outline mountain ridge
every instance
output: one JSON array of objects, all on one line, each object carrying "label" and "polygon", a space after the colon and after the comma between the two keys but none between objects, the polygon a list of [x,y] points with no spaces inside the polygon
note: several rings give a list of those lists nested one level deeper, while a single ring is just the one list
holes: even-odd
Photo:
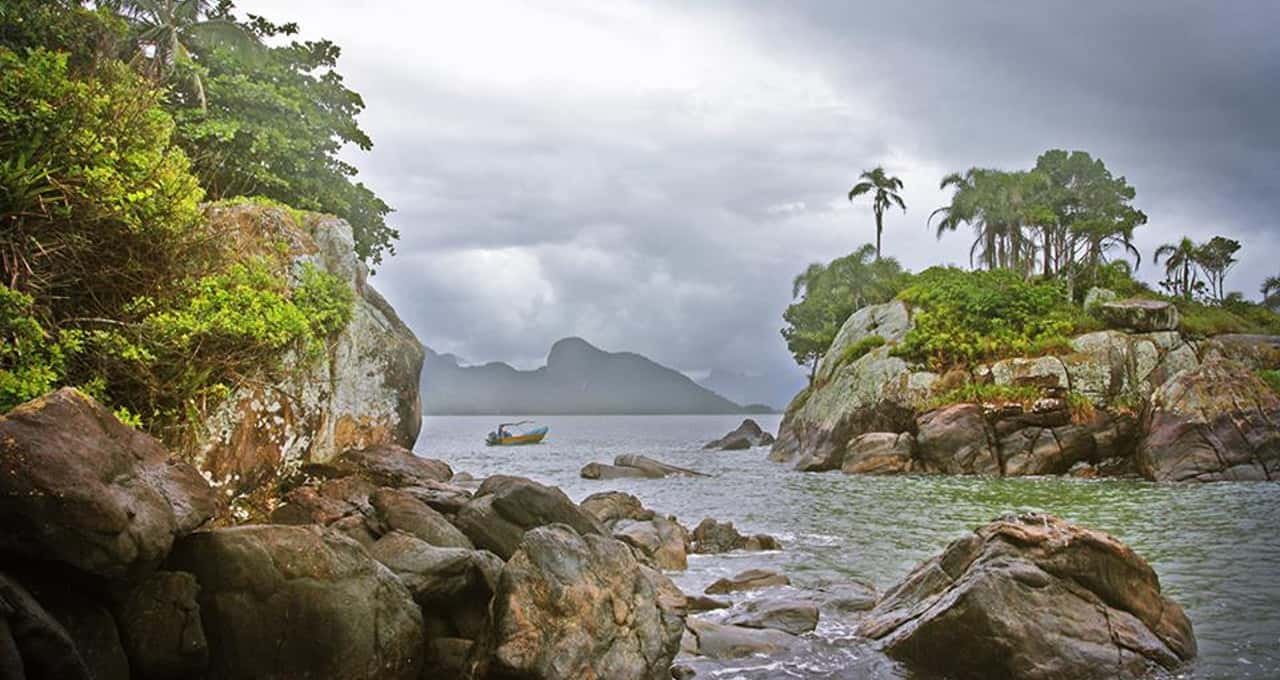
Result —
[{"label": "mountain ridge", "polygon": [[427,347],[422,379],[423,413],[434,415],[604,415],[739,414],[771,412],[771,408],[761,405],[743,406],[707,388],[682,373],[634,352],[608,352],[579,337],[571,336],[555,341],[549,350],[545,365],[532,370],[519,370],[503,362],[464,366],[454,354],[439,354]]}]

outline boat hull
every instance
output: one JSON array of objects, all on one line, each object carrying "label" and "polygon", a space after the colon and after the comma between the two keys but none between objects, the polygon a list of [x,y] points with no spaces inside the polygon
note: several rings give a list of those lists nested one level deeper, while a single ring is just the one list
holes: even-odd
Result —
[{"label": "boat hull", "polygon": [[514,446],[534,444],[540,443],[545,437],[547,433],[547,428],[543,427],[533,431],[519,435],[510,435],[487,443],[492,446]]}]

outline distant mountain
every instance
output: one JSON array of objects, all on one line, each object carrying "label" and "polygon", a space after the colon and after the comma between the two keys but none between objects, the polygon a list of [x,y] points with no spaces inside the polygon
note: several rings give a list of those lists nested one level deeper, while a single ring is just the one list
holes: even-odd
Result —
[{"label": "distant mountain", "polygon": [[767,405],[771,410],[782,411],[793,397],[807,385],[806,377],[799,371],[791,372],[764,373],[756,375],[713,369],[707,377],[699,382],[702,386],[739,403]]},{"label": "distant mountain", "polygon": [[734,414],[760,411],[741,406],[699,385],[683,374],[634,353],[602,351],[580,338],[565,338],[552,345],[545,367],[523,372],[499,361],[477,366],[462,366],[456,356],[435,353],[429,349],[423,371],[423,413],[440,415],[493,414]]}]

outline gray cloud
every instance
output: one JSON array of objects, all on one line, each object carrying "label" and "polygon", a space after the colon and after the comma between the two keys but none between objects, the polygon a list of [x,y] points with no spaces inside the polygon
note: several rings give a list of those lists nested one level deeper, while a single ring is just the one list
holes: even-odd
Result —
[{"label": "gray cloud", "polygon": [[306,35],[329,37],[345,47],[341,69],[370,107],[362,120],[377,144],[372,153],[351,155],[369,183],[399,210],[392,219],[403,235],[398,256],[383,265],[374,280],[428,345],[475,361],[504,360],[536,366],[555,338],[579,334],[607,349],[637,351],[676,368],[797,372],[778,333],[792,276],[811,261],[831,259],[874,237],[869,206],[842,200],[858,171],[882,163],[906,179],[909,212],[888,217],[885,248],[911,268],[966,260],[968,238],[960,233],[937,243],[923,225],[928,212],[945,200],[936,185],[944,173],[974,165],[1026,167],[1046,148],[1086,148],[1129,179],[1151,221],[1138,236],[1144,253],[1181,235],[1231,234],[1247,244],[1229,285],[1250,295],[1277,267],[1280,161],[1280,43],[1272,35],[1280,10],[1265,2],[909,3],[588,3],[561,4],[381,2],[356,11],[338,0],[306,3],[306,12],[288,0],[243,0],[242,9],[301,22]]}]

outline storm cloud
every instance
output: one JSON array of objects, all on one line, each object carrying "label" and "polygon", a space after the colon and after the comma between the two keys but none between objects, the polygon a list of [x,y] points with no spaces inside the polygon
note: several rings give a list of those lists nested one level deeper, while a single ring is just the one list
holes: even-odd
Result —
[{"label": "storm cloud", "polygon": [[374,281],[428,346],[475,362],[503,360],[525,367],[539,365],[554,339],[576,334],[608,350],[633,350],[696,376],[714,368],[800,375],[778,333],[794,275],[811,262],[829,260],[875,238],[869,204],[843,198],[859,171],[881,164],[905,180],[908,211],[887,216],[885,251],[913,270],[939,263],[967,264],[968,233],[936,240],[926,226],[927,214],[946,200],[937,185],[943,174],[973,166],[1025,168],[1046,148],[1086,149],[1129,180],[1151,222],[1139,231],[1143,279],[1159,278],[1149,256],[1157,244],[1184,236],[1230,235],[1245,244],[1228,286],[1253,298],[1263,277],[1280,273],[1280,191],[1280,39],[1280,7],[1273,3],[1111,2],[714,3],[654,2],[371,2],[243,0],[241,10],[301,23],[304,37],[328,37],[344,47],[340,69],[369,106],[361,121],[376,142],[373,152],[350,154],[366,182],[398,210],[390,220],[402,233],[397,255],[380,266]]}]

